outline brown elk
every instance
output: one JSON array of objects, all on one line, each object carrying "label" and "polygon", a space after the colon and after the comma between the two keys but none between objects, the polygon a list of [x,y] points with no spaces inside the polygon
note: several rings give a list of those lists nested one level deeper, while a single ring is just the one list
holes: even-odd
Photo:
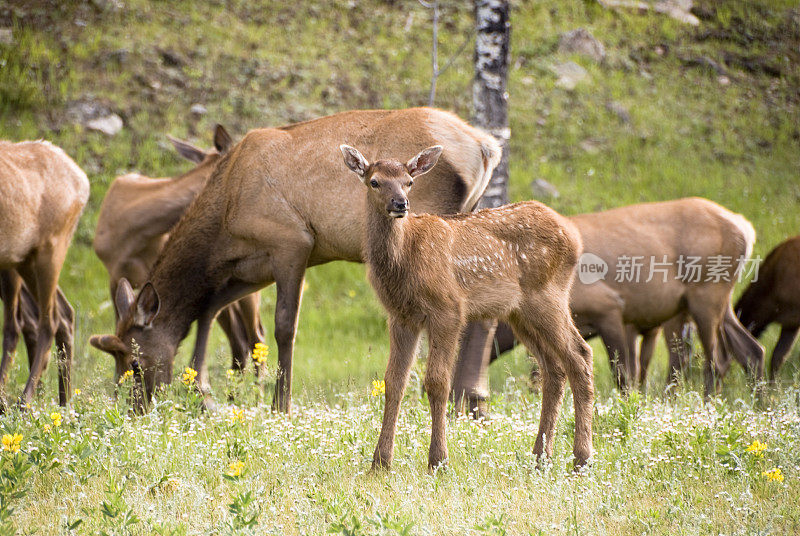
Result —
[{"label": "brown elk", "polygon": [[431,406],[432,432],[428,461],[429,469],[447,462],[445,412],[460,335],[468,320],[475,321],[496,318],[508,321],[517,337],[539,358],[544,375],[541,421],[533,452],[552,454],[555,427],[567,377],[573,390],[575,413],[574,455],[578,464],[584,464],[592,452],[591,426],[593,399],[592,353],[569,317],[569,292],[581,247],[579,232],[565,219],[539,202],[518,203],[507,207],[451,216],[409,215],[409,193],[414,179],[433,169],[443,148],[438,146],[427,148],[404,164],[394,159],[369,161],[353,147],[341,145],[345,163],[366,184],[366,259],[370,281],[389,316],[390,354],[385,377],[386,399],[382,428],[373,459],[373,468],[391,465],[399,410],[422,331],[428,333],[430,351],[423,383]]},{"label": "brown elk", "polygon": [[[71,307],[58,305],[58,279],[71,239],[89,195],[89,183],[86,175],[63,150],[47,142],[37,141],[17,143],[0,142],[0,268],[3,281],[4,318],[4,334],[10,334],[9,323],[15,323],[22,280],[30,291],[37,307],[36,340],[30,356],[30,373],[20,401],[25,405],[31,402],[42,374],[47,364],[52,343],[62,319],[69,313],[70,332],[59,342],[64,343],[71,339],[72,329]],[[59,361],[59,402],[65,406],[70,396],[71,348],[62,348],[66,353]],[[4,352],[0,366],[0,388],[4,385],[12,357],[4,340]]]},{"label": "brown elk", "polygon": [[770,252],[759,268],[757,276],[750,284],[735,305],[736,314],[744,325],[755,337],[759,337],[770,323],[778,323],[781,327],[781,333],[772,354],[769,372],[769,380],[774,381],[778,371],[795,342],[800,326],[800,276],[797,271],[800,264],[800,236],[795,236],[781,243]]},{"label": "brown elk", "polygon": [[[197,164],[193,169],[177,177],[155,179],[134,173],[117,177],[109,187],[100,209],[93,247],[109,273],[111,300],[115,300],[119,283],[124,277],[133,288],[139,288],[146,282],[148,274],[165,243],[171,230],[206,183],[222,157],[233,144],[230,135],[220,124],[214,130],[214,150],[204,151],[184,141],[169,138],[180,155]],[[232,354],[232,367],[237,370],[242,370],[255,343],[265,339],[259,316],[259,293],[253,293],[224,308],[217,318],[230,343]],[[121,358],[116,364],[116,379],[129,367]],[[203,341],[208,337],[208,333],[198,333],[197,339]]]},{"label": "brown elk", "polygon": [[[451,149],[445,151],[436,170],[421,178],[413,196],[416,211],[450,213],[471,209],[480,197],[501,154],[495,139],[469,126],[451,113],[427,108],[403,110],[352,111],[284,127],[252,130],[222,159],[213,175],[172,232],[139,295],[135,297],[129,285],[119,285],[115,301],[120,318],[116,335],[94,336],[93,344],[116,355],[129,368],[142,368],[145,403],[156,385],[170,381],[176,349],[195,319],[200,334],[223,306],[270,283],[276,283],[275,337],[278,349],[278,370],[273,407],[289,413],[292,356],[305,268],[336,260],[364,261],[363,194],[347,177],[349,172],[342,166],[337,146],[342,140],[367,148],[370,157],[414,151],[436,143],[446,143]],[[192,365],[198,372],[198,387],[207,393],[208,379],[202,353],[196,351]],[[135,340],[140,349],[134,360],[131,342]]]},{"label": "brown elk", "polygon": [[[750,255],[755,238],[753,227],[745,218],[705,199],[688,198],[666,202],[638,204],[600,212],[569,217],[582,234],[585,253],[578,270],[587,269],[585,260],[589,254],[595,262],[608,268],[607,276],[586,284],[578,278],[572,288],[570,307],[577,326],[584,336],[600,335],[606,347],[616,380],[622,387],[631,386],[640,375],[638,361],[632,347],[630,333],[653,333],[644,341],[651,347],[655,329],[667,321],[670,334],[678,333],[687,316],[695,321],[705,353],[705,388],[708,395],[716,390],[730,363],[729,355],[733,356],[758,380],[763,373],[763,349],[737,320],[731,309],[730,302],[739,267],[739,260]],[[489,361],[489,350],[483,355],[477,351],[464,354],[455,381],[455,396],[487,391],[485,368]],[[618,278],[620,260],[635,258],[647,263],[637,278]],[[685,366],[685,352],[670,352],[670,382]],[[702,270],[688,274],[679,272],[680,268],[686,269],[689,259]],[[728,259],[726,266],[716,262]],[[719,267],[712,273],[711,265]]]}]

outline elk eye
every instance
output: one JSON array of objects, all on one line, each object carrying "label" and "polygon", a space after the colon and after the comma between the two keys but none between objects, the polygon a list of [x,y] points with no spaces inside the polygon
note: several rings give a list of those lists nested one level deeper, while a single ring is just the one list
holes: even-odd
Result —
[{"label": "elk eye", "polygon": [[371,187],[374,188],[378,188],[379,186],[379,184],[377,180],[373,179],[370,182]]},{"label": "elk eye", "polygon": [[413,181],[414,180],[410,181],[407,183],[407,187],[409,187],[409,189],[412,185],[413,187]]}]

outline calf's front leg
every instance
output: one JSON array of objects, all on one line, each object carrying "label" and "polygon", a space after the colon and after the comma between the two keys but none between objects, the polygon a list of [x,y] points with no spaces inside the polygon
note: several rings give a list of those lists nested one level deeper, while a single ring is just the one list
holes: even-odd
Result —
[{"label": "calf's front leg", "polygon": [[400,404],[406,388],[411,368],[415,358],[420,336],[420,329],[404,325],[400,321],[389,318],[390,354],[384,379],[385,383],[385,403],[382,427],[373,458],[372,469],[389,469],[393,457],[394,441],[395,436]]}]

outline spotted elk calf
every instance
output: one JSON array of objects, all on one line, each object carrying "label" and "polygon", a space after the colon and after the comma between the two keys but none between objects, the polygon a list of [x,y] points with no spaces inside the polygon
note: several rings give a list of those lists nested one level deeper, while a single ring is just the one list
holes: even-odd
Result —
[{"label": "spotted elk calf", "polygon": [[398,413],[422,330],[428,331],[430,351],[424,383],[431,405],[432,431],[428,462],[430,469],[447,463],[445,412],[459,337],[467,322],[495,318],[509,322],[517,336],[540,361],[544,382],[541,418],[534,453],[552,455],[554,431],[568,377],[572,388],[575,408],[574,454],[578,465],[585,463],[592,453],[592,410],[594,394],[591,351],[572,322],[569,310],[569,293],[581,246],[580,236],[572,223],[539,202],[527,202],[465,214],[442,216],[409,213],[408,193],[415,178],[433,169],[443,149],[437,145],[424,150],[405,164],[393,159],[368,162],[357,149],[346,145],[340,146],[346,164],[367,185],[365,254],[371,283],[389,315],[390,355],[385,377],[386,399],[382,428],[373,459],[373,469],[391,466]]}]

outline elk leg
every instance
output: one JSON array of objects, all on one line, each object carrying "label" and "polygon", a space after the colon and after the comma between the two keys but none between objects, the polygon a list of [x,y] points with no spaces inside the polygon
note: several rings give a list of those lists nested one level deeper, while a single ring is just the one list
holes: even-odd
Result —
[{"label": "elk leg", "polygon": [[393,457],[394,441],[400,405],[406,388],[412,365],[415,359],[420,337],[420,330],[411,328],[397,321],[390,318],[389,323],[390,347],[390,354],[384,379],[385,383],[385,403],[382,427],[376,448],[374,453],[372,466],[373,470],[381,468],[389,468]]},{"label": "elk leg", "polygon": [[429,470],[448,464],[448,454],[446,442],[446,406],[450,392],[452,375],[462,326],[457,318],[449,319],[437,318],[435,323],[431,323],[428,328],[429,342],[430,348],[424,383],[425,389],[429,399],[432,423],[431,438],[428,461]]},{"label": "elk leg", "polygon": [[18,307],[18,318],[27,352],[29,368],[32,367],[38,331],[38,322],[39,310],[34,297],[26,285],[22,285],[20,289]]},{"label": "elk leg", "polygon": [[65,257],[68,244],[67,239],[56,243],[52,243],[38,251],[32,261],[32,267],[29,263],[21,274],[31,290],[35,290],[36,299],[39,310],[37,341],[29,377],[22,394],[21,403],[28,405],[32,400],[47,362],[48,355],[52,345],[55,333],[54,315],[56,306],[56,294],[58,277]]},{"label": "elk leg", "polygon": [[2,270],[0,274],[0,298],[3,302],[4,323],[3,328],[2,361],[0,361],[0,391],[4,388],[7,377],[8,371],[13,361],[15,350],[19,341],[20,327],[17,312],[21,284],[21,280],[16,272],[12,270]]},{"label": "elk leg", "polygon": [[[646,384],[647,372],[651,359],[654,354],[656,341],[660,328],[656,327],[645,331],[642,335],[642,339],[638,353],[639,359],[639,382],[640,388],[644,390]],[[634,357],[636,354],[635,346],[632,350]]]},{"label": "elk leg", "polygon": [[636,376],[631,374],[632,372],[629,366],[631,361],[628,356],[628,343],[624,325],[621,313],[616,311],[608,314],[600,320],[597,326],[597,330],[602,339],[607,350],[611,366],[612,374],[619,389],[625,392],[630,386],[630,382],[635,380]]},{"label": "elk leg", "polygon": [[486,414],[486,402],[489,396],[488,373],[488,366],[497,323],[493,321],[469,322],[462,338],[458,361],[454,374],[452,395],[457,413],[469,413],[476,418]]},{"label": "elk leg", "polygon": [[[265,339],[265,332],[260,317],[260,292],[254,292],[237,301],[237,312],[239,316],[239,321],[244,331],[245,340],[249,351],[253,349],[256,343],[261,342],[263,343]],[[266,363],[254,363],[255,372],[259,382],[265,378],[267,366]]]},{"label": "elk leg", "polygon": [[203,406],[208,410],[213,412],[216,408],[216,404],[213,400],[210,385],[207,366],[205,361],[207,345],[212,324],[214,320],[214,315],[205,315],[197,320],[197,332],[194,350],[189,366],[197,372],[195,382],[200,393],[203,399]]},{"label": "elk leg", "polygon": [[666,386],[673,385],[677,385],[680,377],[685,374],[688,366],[691,348],[691,342],[684,339],[684,329],[685,323],[689,321],[683,314],[679,314],[665,322],[662,326],[663,328],[663,334],[668,352],[668,368],[667,373]]},{"label": "elk leg", "polygon": [[304,278],[304,274],[307,263],[307,253],[301,258],[284,259],[289,262],[279,264],[280,269],[273,269],[276,282],[275,335],[278,351],[278,369],[275,390],[272,407],[274,411],[291,414],[292,359]]},{"label": "elk leg", "polygon": [[733,357],[744,367],[750,377],[756,382],[760,381],[763,377],[765,351],[761,345],[740,322],[728,304],[726,308],[720,331],[726,346],[726,354],[731,354],[724,356],[726,363]]},{"label": "elk leg", "polygon": [[55,337],[59,378],[59,402],[60,406],[66,406],[72,394],[71,383],[71,373],[74,351],[75,312],[73,308],[66,298],[61,289],[57,287],[56,302],[58,320],[56,330]]},{"label": "elk leg", "polygon": [[720,308],[714,308],[711,303],[698,300],[699,306],[693,307],[690,301],[690,310],[697,326],[699,334],[705,355],[704,373],[705,395],[708,397],[718,392],[721,387],[721,381],[724,371],[720,369],[719,327],[721,323],[722,312]]},{"label": "elk leg", "polygon": [[231,368],[236,371],[243,372],[246,365],[250,349],[246,345],[243,328],[239,323],[235,310],[236,304],[231,304],[221,310],[216,319],[226,336],[230,344],[232,357]]},{"label": "elk leg", "polygon": [[773,351],[770,364],[769,375],[769,381],[774,382],[778,372],[785,359],[795,342],[799,331],[800,327],[796,326],[783,326],[777,343]]}]

